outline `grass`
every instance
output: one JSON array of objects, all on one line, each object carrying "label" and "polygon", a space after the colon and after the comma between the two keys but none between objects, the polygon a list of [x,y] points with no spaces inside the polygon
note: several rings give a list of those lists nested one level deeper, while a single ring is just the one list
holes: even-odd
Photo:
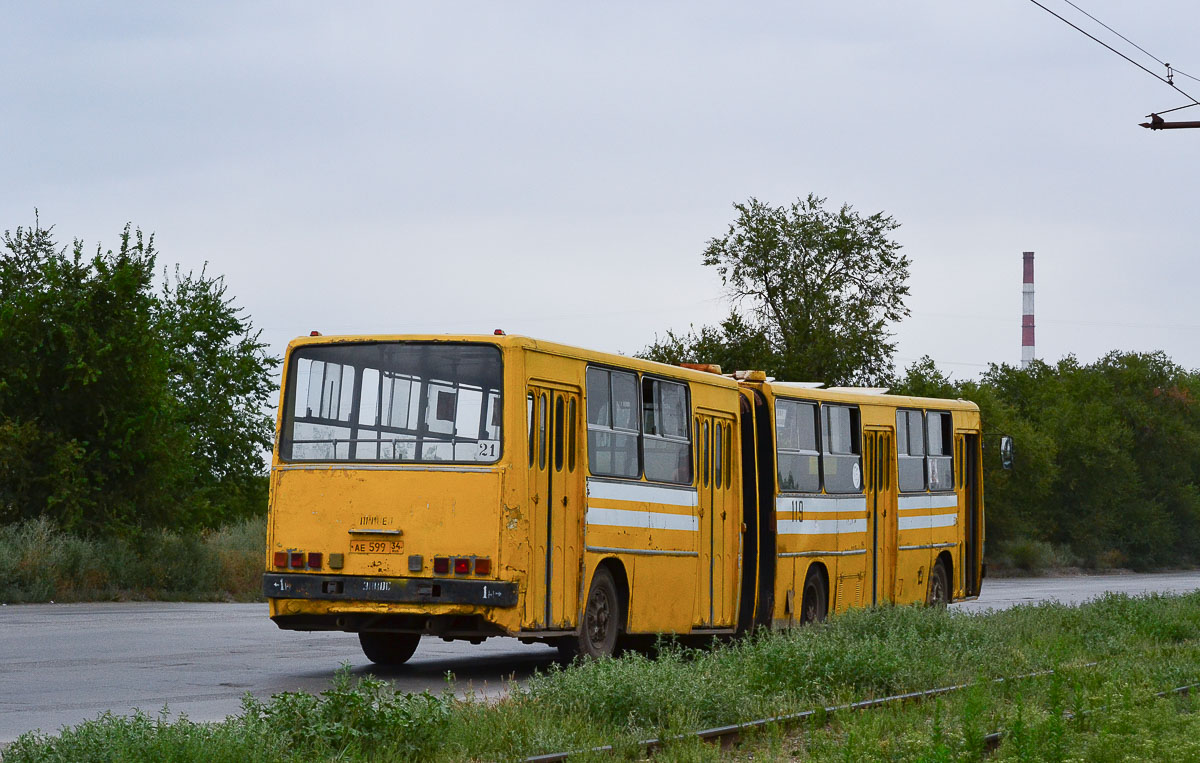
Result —
[{"label": "grass", "polygon": [[[829,716],[801,726],[769,729],[724,752],[689,738],[671,742],[656,759],[700,762],[732,754],[746,759],[887,760],[1025,760],[1200,759],[1200,727],[1191,698],[1150,699],[1155,692],[1200,680],[1200,595],[1131,597],[1112,595],[1082,606],[1047,604],[981,614],[909,608],[852,611],[818,627],[755,636],[701,651],[665,644],[654,659],[638,654],[547,670],[495,703],[442,695],[397,693],[375,677],[355,682],[344,669],[324,694],[287,693],[262,701],[247,697],[240,714],[217,724],[199,724],[167,718],[105,716],[54,735],[27,734],[4,751],[3,761],[152,760],[514,760],[533,754],[614,744],[617,759],[643,759],[636,742],[760,717],[957,683],[978,682],[972,689],[931,701]],[[1054,676],[996,684],[987,679],[1055,668]],[[1007,733],[995,752],[985,750],[984,736],[1001,728]]]},{"label": "grass", "polygon": [[36,519],[0,528],[0,579],[7,581],[0,598],[5,603],[127,600],[133,599],[182,600],[255,600],[261,597],[261,580],[265,539],[265,518],[254,518],[214,531],[187,534],[152,530],[130,538],[87,539],[58,531],[48,519]]}]

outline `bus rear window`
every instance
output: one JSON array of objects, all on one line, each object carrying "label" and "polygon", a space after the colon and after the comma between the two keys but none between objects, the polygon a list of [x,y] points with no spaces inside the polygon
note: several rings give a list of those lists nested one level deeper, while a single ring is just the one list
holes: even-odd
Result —
[{"label": "bus rear window", "polygon": [[490,463],[497,461],[501,453],[502,369],[499,349],[488,345],[392,342],[309,346],[293,351],[287,383],[287,400],[279,456],[286,461],[427,462]]}]

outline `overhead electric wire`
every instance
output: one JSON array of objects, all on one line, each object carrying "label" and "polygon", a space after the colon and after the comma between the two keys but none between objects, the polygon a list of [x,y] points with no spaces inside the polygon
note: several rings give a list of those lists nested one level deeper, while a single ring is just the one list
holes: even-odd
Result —
[{"label": "overhead electric wire", "polygon": [[1063,1],[1120,38],[1159,63],[1166,67],[1170,67],[1167,63],[1157,57],[1100,20],[1069,0],[1063,0]]},{"label": "overhead electric wire", "polygon": [[[1187,105],[1168,110],[1173,111],[1196,105],[1200,105],[1200,101],[1177,86],[1171,80],[1156,73],[1148,68],[1049,8],[1037,0],[1029,0],[1031,2],[1081,33],[1165,84],[1171,87],[1193,102]],[[1064,1],[1121,38],[1160,63],[1166,64],[1156,57],[1146,51],[1081,9],[1069,0]],[[1192,79],[1198,79],[1185,74]],[[1155,112],[1161,114],[1167,111]]]},{"label": "overhead electric wire", "polygon": [[1088,12],[1069,0],[1062,0],[1080,12],[1137,49],[1162,65],[1169,68],[1172,73],[1180,75],[1198,82],[1200,82],[1200,78],[1195,77],[1172,66],[1140,46]]}]

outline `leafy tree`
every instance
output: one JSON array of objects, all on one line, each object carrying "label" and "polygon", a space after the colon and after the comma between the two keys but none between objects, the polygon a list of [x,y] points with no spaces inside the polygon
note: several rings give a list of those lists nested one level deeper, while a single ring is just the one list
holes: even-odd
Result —
[{"label": "leafy tree", "polygon": [[886,384],[892,376],[895,345],[889,338],[888,325],[910,314],[904,303],[910,262],[890,235],[900,225],[882,212],[864,217],[845,204],[836,212],[825,209],[825,200],[812,194],[785,207],[774,207],[754,199],[733,206],[738,214],[725,235],[710,240],[703,254],[703,264],[716,268],[734,305],[730,316],[719,326],[678,334],[671,332],[641,353],[642,357],[665,361],[693,360],[764,369],[773,376],[794,380],[820,380],[832,384]]},{"label": "leafy tree", "polygon": [[168,355],[168,386],[178,406],[179,422],[189,434],[189,455],[194,467],[191,472],[194,497],[206,505],[202,510],[209,523],[231,519],[254,510],[247,503],[265,500],[264,481],[255,478],[263,471],[262,453],[273,445],[274,421],[266,407],[275,388],[272,373],[279,361],[267,355],[267,347],[230,295],[223,277],[208,277],[206,267],[198,274],[182,274],[177,266],[172,280],[164,281],[158,311],[158,328]]},{"label": "leafy tree", "polygon": [[989,547],[1027,540],[1047,541],[1067,548],[1086,565],[1147,567],[1196,563],[1200,551],[1200,376],[1175,365],[1162,353],[1113,353],[1087,366],[1069,356],[1053,365],[1035,361],[1027,370],[1005,365],[993,366],[977,381],[953,384],[926,357],[909,368],[897,393],[954,395],[975,401],[980,407],[987,436],[1005,432],[1017,440],[1014,471],[1002,471],[996,458],[985,459],[984,472],[987,499]]},{"label": "leafy tree", "polygon": [[[213,524],[230,512],[229,500],[217,506],[214,495],[250,494],[263,462],[252,457],[268,442],[262,413],[272,387],[269,374],[275,365],[225,292],[223,281],[205,276],[180,276],[159,295],[154,288],[156,254],[153,238],[125,226],[118,248],[85,256],[82,241],[59,249],[49,228],[36,225],[5,232],[0,244],[0,454],[0,522],[47,514],[67,530],[98,531],[145,526]],[[250,506],[233,507],[244,514]]]}]

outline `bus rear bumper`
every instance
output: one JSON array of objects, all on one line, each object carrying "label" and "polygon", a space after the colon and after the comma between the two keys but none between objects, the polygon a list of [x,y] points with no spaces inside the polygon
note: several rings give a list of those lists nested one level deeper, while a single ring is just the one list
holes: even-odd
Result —
[{"label": "bus rear bumper", "polygon": [[265,573],[263,579],[263,595],[269,599],[293,599],[425,604],[459,604],[494,607],[514,607],[518,601],[517,584],[512,582],[437,578],[392,578],[305,574]]}]

